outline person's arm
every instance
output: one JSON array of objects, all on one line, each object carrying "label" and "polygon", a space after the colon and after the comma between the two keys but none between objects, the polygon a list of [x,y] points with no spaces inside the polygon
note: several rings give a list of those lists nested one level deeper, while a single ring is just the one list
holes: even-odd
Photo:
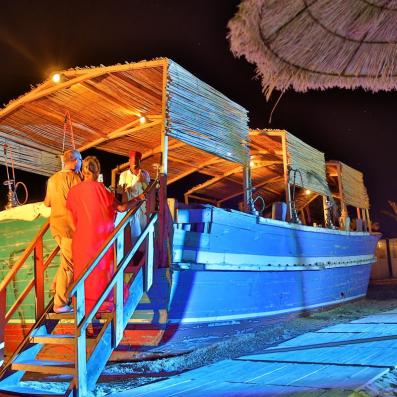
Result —
[{"label": "person's arm", "polygon": [[124,170],[120,175],[116,188],[116,193],[121,194],[125,193],[127,187],[126,182],[126,173]]},{"label": "person's arm", "polygon": [[150,175],[146,170],[140,169],[139,174],[139,180],[142,184],[144,189],[149,185],[150,181]]},{"label": "person's arm", "polygon": [[138,205],[139,203],[140,202],[145,199],[145,195],[144,194],[140,194],[140,195],[124,203],[122,203],[118,202],[115,198],[115,207],[118,212],[124,212]]},{"label": "person's arm", "polygon": [[48,207],[51,207],[50,192],[51,188],[50,187],[51,183],[50,179],[48,179],[47,184],[46,195],[44,201],[44,205]]},{"label": "person's arm", "polygon": [[74,234],[75,230],[76,232],[76,227],[74,221],[73,222],[73,217],[72,213],[68,208],[67,211],[67,219],[68,223],[70,226]]}]

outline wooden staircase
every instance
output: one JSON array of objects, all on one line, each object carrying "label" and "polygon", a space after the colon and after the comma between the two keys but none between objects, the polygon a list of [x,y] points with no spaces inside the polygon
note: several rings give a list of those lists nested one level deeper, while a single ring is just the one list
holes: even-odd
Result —
[{"label": "wooden staircase", "polygon": [[[5,362],[0,373],[0,395],[34,395],[47,396],[51,395],[80,397],[89,395],[90,391],[94,389],[98,379],[113,351],[121,341],[125,329],[144,293],[148,291],[152,285],[155,268],[154,243],[155,227],[158,221],[158,213],[154,212],[150,215],[145,229],[129,251],[115,259],[115,272],[107,287],[89,313],[85,312],[84,282],[111,246],[122,236],[130,218],[139,207],[129,211],[101,248],[97,256],[87,267],[85,271],[70,289],[74,309],[74,313],[62,314],[52,313],[53,301],[49,303],[36,318],[36,322],[18,348]],[[50,345],[61,345],[68,348],[69,356],[43,360],[40,356],[44,348]],[[26,379],[40,379],[40,374],[53,375],[60,382],[44,383],[43,389],[36,389],[39,382],[35,382],[35,387],[30,387]],[[114,311],[109,313],[97,312],[105,299],[112,290],[114,295]],[[130,264],[141,246],[145,247],[145,254],[138,264],[131,268]],[[73,325],[71,333],[64,333],[59,325],[66,321]],[[128,298],[123,299],[124,284],[126,279],[129,293]],[[37,289],[43,292],[43,287]],[[3,293],[0,288],[0,298]]]}]

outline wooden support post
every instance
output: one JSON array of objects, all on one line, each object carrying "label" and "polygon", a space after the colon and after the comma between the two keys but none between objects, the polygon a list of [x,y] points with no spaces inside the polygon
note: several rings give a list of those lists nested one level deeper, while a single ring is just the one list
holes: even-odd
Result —
[{"label": "wooden support post", "polygon": [[159,194],[159,245],[158,243],[159,251],[159,263],[157,263],[157,267],[167,267],[167,251],[168,227],[167,223],[168,219],[167,188],[168,168],[168,152],[169,142],[166,129],[167,105],[167,93],[168,71],[168,60],[163,70],[163,78],[162,85],[163,83],[162,96],[162,114],[161,137],[161,155],[160,176],[159,181],[160,185]]},{"label": "wooden support post", "polygon": [[344,224],[339,226],[343,226],[343,230],[344,228],[345,230],[346,220],[348,216],[348,213],[344,198],[344,192],[341,179],[342,177],[341,165],[337,163],[336,168],[338,183],[338,187],[340,200],[341,212],[341,222],[339,222]]},{"label": "wooden support post", "polygon": [[356,208],[357,215],[357,219],[363,219],[361,217],[361,213],[360,208]]},{"label": "wooden support post", "polygon": [[253,214],[255,213],[255,209],[252,196],[252,188],[251,171],[249,163],[248,165],[243,166],[243,175],[244,203],[244,211]]},{"label": "wooden support post", "polygon": [[368,209],[365,209],[368,225],[368,231],[371,232],[372,232],[372,223],[370,218],[369,211]]},{"label": "wooden support post", "polygon": [[323,226],[326,227],[328,220],[327,205],[326,200],[326,196],[322,196],[323,206],[323,210],[324,222]]},{"label": "wooden support post", "polygon": [[168,210],[167,197],[167,175],[160,175],[159,210],[159,227],[160,231],[159,242],[159,261],[158,266],[163,267],[167,267],[167,256],[168,222],[169,220],[167,214]]},{"label": "wooden support post", "polygon": [[288,161],[287,154],[287,150],[286,133],[284,132],[281,136],[282,144],[283,166],[284,174],[285,194],[287,206],[287,210],[286,219],[289,220],[291,219],[292,208],[291,207],[291,196],[289,178]]},{"label": "wooden support post", "polygon": [[34,263],[35,285],[35,294],[36,308],[35,306],[36,321],[41,317],[44,312],[44,308],[45,304],[44,299],[44,271],[43,248],[43,242],[42,238],[37,240],[34,251]]}]

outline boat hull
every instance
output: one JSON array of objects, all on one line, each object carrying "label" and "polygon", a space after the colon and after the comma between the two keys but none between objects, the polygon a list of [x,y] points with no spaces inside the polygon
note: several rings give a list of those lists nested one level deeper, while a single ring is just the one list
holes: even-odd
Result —
[{"label": "boat hull", "polygon": [[[301,315],[365,297],[376,245],[380,235],[365,233],[353,233],[291,224],[208,206],[196,208],[179,209],[174,220],[174,228],[171,268],[156,269],[152,288],[143,298],[128,325],[121,344],[112,356],[112,360],[126,360],[164,354],[173,354],[191,350],[245,330],[253,330],[284,318]],[[22,321],[16,320],[6,328],[6,346],[12,350],[30,325],[29,313],[22,313]],[[65,352],[59,346],[44,353],[62,357]]]}]

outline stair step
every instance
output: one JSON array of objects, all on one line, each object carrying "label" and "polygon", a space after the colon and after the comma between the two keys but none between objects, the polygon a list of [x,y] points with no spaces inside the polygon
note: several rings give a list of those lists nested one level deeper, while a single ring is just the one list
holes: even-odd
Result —
[{"label": "stair step", "polygon": [[[46,319],[51,320],[67,320],[67,322],[74,323],[74,313],[55,313],[51,312],[46,314]],[[101,312],[96,314],[95,319],[108,319],[112,317],[113,313],[109,312]]]},{"label": "stair step", "polygon": [[15,362],[12,365],[12,369],[17,370],[50,374],[65,374],[74,375],[74,363],[72,362],[51,361],[47,360],[25,360],[27,361]]},{"label": "stair step", "polygon": [[29,387],[22,386],[16,385],[10,385],[8,386],[0,386],[0,395],[6,397],[4,396],[14,397],[19,395],[22,396],[28,396],[43,397],[52,396],[50,397],[57,396],[64,396],[65,393],[60,393],[46,389],[41,390]]},{"label": "stair step", "polygon": [[57,313],[51,312],[46,314],[46,319],[53,320],[74,320],[74,313]]},{"label": "stair step", "polygon": [[[75,339],[74,335],[60,334],[47,334],[49,335],[32,336],[31,338],[31,342],[34,343],[49,344],[70,345],[74,345],[75,343]],[[91,339],[87,338],[86,341],[88,346],[96,344],[95,343],[95,339]]]}]

